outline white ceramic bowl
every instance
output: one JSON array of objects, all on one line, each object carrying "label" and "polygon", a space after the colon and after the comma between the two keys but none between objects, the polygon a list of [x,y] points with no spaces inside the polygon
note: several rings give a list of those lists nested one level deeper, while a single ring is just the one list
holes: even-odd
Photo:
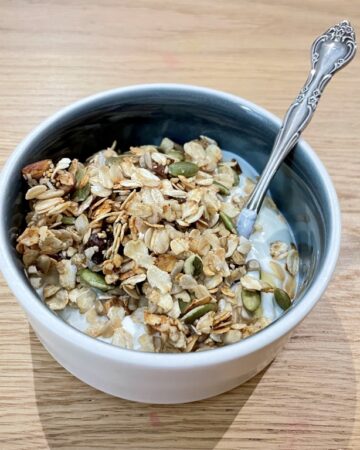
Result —
[{"label": "white ceramic bowl", "polygon": [[122,349],[89,337],[69,326],[48,309],[37,296],[27,280],[20,261],[14,249],[14,241],[22,221],[24,209],[20,169],[27,163],[48,157],[56,158],[66,155],[83,157],[105,146],[116,137],[123,149],[128,144],[156,143],[163,136],[169,136],[181,142],[205,134],[218,140],[222,148],[237,152],[259,170],[263,167],[280,123],[274,116],[261,108],[238,97],[208,89],[181,85],[145,85],[112,90],[80,101],[64,109],[41,124],[14,151],[2,171],[0,183],[0,239],[1,269],[11,289],[27,315],[30,323],[43,345],[59,363],[78,378],[98,389],[116,396],[136,401],[156,403],[177,403],[194,401],[216,395],[239,385],[252,377],[270,363],[289,338],[293,330],[306,316],[321,297],[332,275],[338,255],[340,239],[340,216],[337,198],[331,181],[322,164],[308,145],[302,140],[279,172],[271,186],[273,197],[293,228],[301,256],[300,283],[298,298],[288,312],[265,329],[241,342],[215,350],[188,354],[151,354]]}]

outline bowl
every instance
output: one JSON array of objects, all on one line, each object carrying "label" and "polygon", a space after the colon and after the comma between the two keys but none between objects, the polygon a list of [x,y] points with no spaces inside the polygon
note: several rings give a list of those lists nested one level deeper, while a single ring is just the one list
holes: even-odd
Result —
[{"label": "bowl", "polygon": [[178,403],[195,401],[219,394],[245,382],[267,366],[287,341],[293,331],[317,303],[327,286],[336,264],[340,241],[340,212],[334,187],[324,167],[308,144],[301,140],[282,166],[271,184],[271,194],[293,230],[301,260],[297,298],[291,308],[281,317],[260,332],[235,344],[209,351],[178,354],[162,354],[144,353],[120,348],[89,337],[64,322],[45,306],[29,283],[14,245],[19,228],[24,224],[24,186],[20,171],[26,164],[45,158],[56,159],[67,156],[83,159],[98,150],[107,147],[115,138],[123,150],[129,145],[158,144],[164,135],[182,143],[203,134],[217,140],[222,148],[239,154],[259,171],[264,167],[281,122],[264,109],[239,97],[206,88],[171,84],[154,84],[115,89],[78,101],[49,118],[27,136],[11,155],[2,172],[0,184],[0,237],[1,269],[13,293],[24,310],[33,329],[48,352],[66,369],[82,381],[104,392],[130,400],[155,403]]}]

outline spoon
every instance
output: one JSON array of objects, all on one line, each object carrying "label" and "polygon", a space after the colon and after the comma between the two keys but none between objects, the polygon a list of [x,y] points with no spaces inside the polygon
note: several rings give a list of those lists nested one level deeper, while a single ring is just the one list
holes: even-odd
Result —
[{"label": "spoon", "polygon": [[249,238],[252,232],[256,219],[261,207],[270,183],[281,164],[300,138],[302,132],[311,120],[323,91],[325,87],[335,73],[349,63],[356,53],[356,46],[355,33],[349,21],[345,20],[330,28],[322,35],[315,40],[311,49],[311,56],[312,66],[307,81],[297,97],[288,110],[278,134],[268,161],[250,196],[238,218],[237,227],[239,235]]}]

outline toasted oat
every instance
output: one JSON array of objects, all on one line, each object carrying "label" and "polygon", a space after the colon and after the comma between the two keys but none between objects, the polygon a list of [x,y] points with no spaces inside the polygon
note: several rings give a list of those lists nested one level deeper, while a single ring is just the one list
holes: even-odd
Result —
[{"label": "toasted oat", "polygon": [[284,242],[280,241],[276,241],[271,243],[270,248],[270,252],[271,256],[275,259],[280,260],[287,257],[288,253],[288,244]]},{"label": "toasted oat", "polygon": [[[202,136],[181,146],[164,137],[159,147],[148,145],[133,147],[123,154],[116,153],[116,141],[112,146],[93,155],[85,162],[65,157],[54,163],[51,159],[28,164],[22,171],[29,188],[25,194],[30,210],[26,218],[28,224],[17,240],[17,250],[21,255],[30,281],[36,289],[41,289],[43,298],[50,309],[60,312],[68,308],[77,309],[85,318],[88,324],[87,333],[91,336],[107,340],[124,348],[155,352],[180,352],[201,351],[236,342],[256,332],[267,324],[259,311],[247,311],[242,300],[242,291],[270,293],[280,286],[294,296],[299,262],[296,248],[279,241],[271,243],[270,252],[273,259],[269,264],[272,273],[262,271],[263,279],[254,278],[248,261],[252,246],[250,241],[237,235],[234,223],[254,185],[252,180],[243,177],[244,196],[232,191],[238,183],[241,170],[236,161],[222,161],[222,152],[215,140]],[[129,315],[134,325],[143,327],[136,340],[123,321]]]}]

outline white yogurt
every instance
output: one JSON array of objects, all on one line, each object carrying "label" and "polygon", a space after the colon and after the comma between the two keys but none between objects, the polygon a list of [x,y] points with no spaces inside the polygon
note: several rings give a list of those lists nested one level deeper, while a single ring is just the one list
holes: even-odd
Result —
[{"label": "white yogurt", "polygon": [[[247,259],[255,259],[259,261],[262,270],[271,272],[269,263],[272,259],[269,251],[270,243],[277,240],[283,241],[289,244],[295,241],[290,227],[283,215],[278,210],[271,207],[264,202],[255,224],[260,226],[263,230],[253,233],[249,239],[252,245],[252,249],[248,255]],[[230,152],[223,150],[224,160],[236,159],[242,170],[240,177],[239,187],[233,190],[232,195],[244,195],[244,186],[247,178],[254,180],[258,175],[255,169],[240,157]],[[281,315],[283,311],[276,303],[272,294],[266,293],[261,294],[262,299],[263,315],[271,322]]]}]

